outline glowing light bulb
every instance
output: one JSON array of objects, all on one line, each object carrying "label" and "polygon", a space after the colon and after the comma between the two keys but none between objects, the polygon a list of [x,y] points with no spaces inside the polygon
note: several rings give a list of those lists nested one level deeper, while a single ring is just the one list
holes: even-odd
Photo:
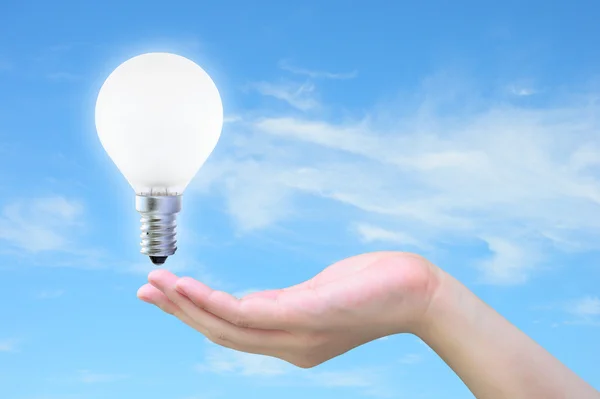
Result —
[{"label": "glowing light bulb", "polygon": [[218,142],[223,124],[223,111],[220,95],[210,76],[199,66],[190,60],[177,55],[166,53],[148,53],[129,59],[116,68],[108,77],[101,88],[96,102],[95,119],[98,136],[105,150],[132,187],[136,194],[136,209],[141,215],[141,253],[148,255],[154,264],[161,264],[176,251],[176,215],[181,209],[181,198],[186,187],[209,156]]}]

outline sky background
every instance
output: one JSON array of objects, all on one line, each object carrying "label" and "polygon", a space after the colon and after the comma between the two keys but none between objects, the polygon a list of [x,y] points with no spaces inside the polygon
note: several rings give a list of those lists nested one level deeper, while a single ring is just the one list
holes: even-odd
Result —
[{"label": "sky background", "polygon": [[226,121],[219,144],[186,192],[179,220],[179,251],[168,262],[168,269],[233,293],[284,287],[308,279],[334,261],[369,250],[398,250],[420,252],[453,275],[594,386],[600,389],[600,264],[600,55],[598,49],[600,5],[593,1],[412,2],[372,1],[212,1],[1,1],[0,6],[0,395],[1,399],[211,399],[245,397],[277,398],[473,398],[463,383],[416,337],[400,335],[377,340],[309,371],[294,368],[278,360],[220,349],[175,319],[135,298],[152,266],[139,252],[139,217],[134,208],[134,193],[100,146],[94,126],[94,103],[101,84],[113,69],[128,58],[149,51],[171,51],[194,60],[212,76],[222,95]]}]

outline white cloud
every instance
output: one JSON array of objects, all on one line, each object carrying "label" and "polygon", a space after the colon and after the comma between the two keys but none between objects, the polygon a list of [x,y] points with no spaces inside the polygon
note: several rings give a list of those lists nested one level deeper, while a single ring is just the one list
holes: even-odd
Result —
[{"label": "white cloud", "polygon": [[[228,213],[234,215],[237,226],[241,232],[246,232],[261,229],[292,216],[293,212],[291,205],[291,192],[285,187],[285,167],[280,174],[277,165],[273,165],[248,159],[226,160],[220,162],[209,162],[203,167],[201,172],[194,181],[194,188],[203,193],[208,193],[217,183],[225,195],[225,206]],[[244,146],[243,139],[239,145]]]},{"label": "white cloud", "polygon": [[223,348],[214,347],[208,350],[203,363],[196,366],[195,369],[200,372],[231,373],[240,374],[246,376],[270,376],[286,374],[291,371],[293,366],[279,359],[267,356],[246,353]]},{"label": "white cloud", "polygon": [[489,250],[492,254],[488,259],[480,263],[480,268],[482,271],[482,282],[500,284],[516,284],[526,282],[529,271],[536,265],[537,260],[533,258],[535,252],[516,243],[497,237],[484,237],[483,239],[488,245]]},{"label": "white cloud", "polygon": [[0,340],[0,352],[17,352],[20,341],[16,339],[2,339],[4,340]]},{"label": "white cloud", "polygon": [[14,256],[14,260],[30,266],[51,267],[63,267],[83,269],[99,269],[106,268],[109,264],[107,254],[103,250],[89,247],[83,243],[83,234],[88,227],[85,222],[83,204],[79,201],[70,199],[60,196],[45,197],[14,200],[3,207],[0,214],[0,243],[8,245],[0,245],[0,252]]},{"label": "white cloud", "polygon": [[578,317],[585,318],[600,317],[600,298],[598,297],[587,296],[573,301],[566,306],[566,311],[571,314]]},{"label": "white cloud", "polygon": [[294,66],[287,60],[282,60],[278,63],[280,68],[294,74],[303,75],[307,76],[314,79],[322,78],[327,79],[341,80],[352,79],[358,76],[358,72],[354,71],[341,73],[337,73],[322,71],[311,70]]},{"label": "white cloud", "polygon": [[288,82],[275,83],[265,82],[257,82],[248,86],[265,96],[269,96],[285,102],[293,107],[302,111],[307,111],[318,107],[319,103],[316,97],[315,86],[309,82],[302,83]]},{"label": "white cloud", "polygon": [[402,245],[405,246],[411,246],[419,248],[426,248],[428,247],[408,234],[403,232],[389,230],[367,223],[359,223],[354,226],[354,230],[355,230],[363,242],[369,243],[376,242],[384,242]]},{"label": "white cloud", "polygon": [[486,282],[503,284],[525,282],[544,258],[540,254],[555,251],[591,250],[600,248],[600,183],[598,179],[600,160],[595,151],[600,145],[600,105],[590,100],[594,96],[564,97],[562,103],[538,108],[522,108],[493,98],[486,100],[472,93],[444,95],[444,81],[427,80],[426,90],[406,99],[407,106],[394,105],[392,111],[381,107],[357,120],[279,116],[254,119],[245,117],[245,122],[223,136],[221,146],[227,150],[209,160],[210,173],[200,180],[199,186],[217,188],[225,195],[229,212],[242,232],[267,228],[274,224],[303,217],[321,207],[329,210],[328,215],[346,222],[351,229],[356,219],[372,230],[354,229],[361,239],[409,240],[434,246],[460,242],[488,245],[490,258],[479,264]]},{"label": "white cloud", "polygon": [[70,250],[71,241],[69,237],[71,230],[81,225],[81,215],[84,207],[78,202],[57,196],[57,197],[40,198],[13,202],[5,206],[0,217],[0,238],[6,241],[13,246],[26,251],[33,252]]},{"label": "white cloud", "polygon": [[114,374],[98,373],[87,370],[80,370],[77,377],[78,381],[88,384],[103,383],[107,383],[116,382],[128,378],[127,375],[118,374]]}]

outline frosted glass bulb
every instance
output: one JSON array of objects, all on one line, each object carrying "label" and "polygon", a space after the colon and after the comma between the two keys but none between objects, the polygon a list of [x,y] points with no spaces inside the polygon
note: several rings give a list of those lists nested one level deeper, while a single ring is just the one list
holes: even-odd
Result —
[{"label": "frosted glass bulb", "polygon": [[176,214],[181,210],[181,197],[186,187],[214,149],[219,139],[223,123],[223,111],[220,95],[210,76],[199,66],[190,60],[178,55],[166,53],[148,53],[129,59],[116,68],[108,77],[101,88],[96,102],[95,119],[98,136],[105,150],[135,191],[136,195],[136,209],[142,214],[142,253],[148,255],[155,264],[161,264],[176,251]]}]

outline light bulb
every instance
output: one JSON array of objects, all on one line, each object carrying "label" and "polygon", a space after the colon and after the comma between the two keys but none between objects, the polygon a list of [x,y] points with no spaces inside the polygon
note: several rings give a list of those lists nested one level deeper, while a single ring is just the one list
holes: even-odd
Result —
[{"label": "light bulb", "polygon": [[163,264],[176,250],[176,215],[181,209],[181,199],[186,187],[209,156],[218,142],[223,124],[223,111],[220,95],[210,76],[199,66],[187,58],[169,53],[147,53],[129,59],[116,68],[108,77],[99,91],[95,109],[95,120],[98,136],[105,150],[132,187],[136,194],[136,209],[141,215],[141,253],[148,255],[154,264]]}]

